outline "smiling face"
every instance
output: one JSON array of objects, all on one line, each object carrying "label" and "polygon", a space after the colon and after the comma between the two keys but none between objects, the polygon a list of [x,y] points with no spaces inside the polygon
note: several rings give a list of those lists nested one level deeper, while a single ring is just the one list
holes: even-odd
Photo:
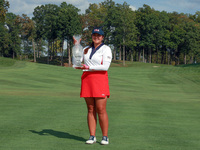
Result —
[{"label": "smiling face", "polygon": [[95,47],[101,44],[104,38],[105,37],[99,34],[95,33],[93,34],[92,35],[92,40],[94,43],[94,45]]}]

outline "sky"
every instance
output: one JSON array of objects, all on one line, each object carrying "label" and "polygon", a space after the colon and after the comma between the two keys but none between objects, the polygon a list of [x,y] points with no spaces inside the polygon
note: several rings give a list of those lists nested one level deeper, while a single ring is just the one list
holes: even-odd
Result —
[{"label": "sky", "polygon": [[[198,11],[200,11],[200,0],[112,0],[116,3],[122,4],[125,2],[127,2],[133,10],[137,10],[138,8],[143,7],[143,3],[148,5],[152,8],[159,11],[174,12],[190,14],[194,14]],[[35,7],[42,5],[49,4],[54,4],[59,5],[63,2],[65,2],[73,5],[81,10],[80,13],[85,13],[85,11],[89,6],[90,3],[99,3],[105,1],[103,0],[8,0],[10,4],[10,8],[7,10],[17,15],[27,14],[29,17],[33,17],[33,12]]]}]

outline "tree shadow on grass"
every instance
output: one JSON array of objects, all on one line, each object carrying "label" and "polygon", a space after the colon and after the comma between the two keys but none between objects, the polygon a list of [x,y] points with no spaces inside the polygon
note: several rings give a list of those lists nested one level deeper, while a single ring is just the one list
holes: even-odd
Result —
[{"label": "tree shadow on grass", "polygon": [[59,138],[63,138],[72,139],[80,141],[85,141],[87,140],[81,137],[77,136],[64,132],[57,131],[50,129],[43,129],[43,130],[38,132],[38,131],[33,130],[29,130],[30,132],[43,136],[47,135],[51,135]]}]

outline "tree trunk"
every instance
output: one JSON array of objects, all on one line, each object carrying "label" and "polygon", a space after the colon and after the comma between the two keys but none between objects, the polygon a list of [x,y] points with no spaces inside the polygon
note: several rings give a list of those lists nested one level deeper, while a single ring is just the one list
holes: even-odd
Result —
[{"label": "tree trunk", "polygon": [[180,64],[179,57],[178,58],[178,66]]},{"label": "tree trunk", "polygon": [[149,59],[149,63],[151,63],[152,56],[151,52],[152,54],[151,49],[150,47],[150,54]]},{"label": "tree trunk", "polygon": [[144,53],[144,46],[143,48],[143,62],[145,62],[145,59],[144,56],[145,58]]},{"label": "tree trunk", "polygon": [[52,59],[53,49],[53,42],[51,42],[51,43],[50,56],[50,61],[52,61],[53,57]]},{"label": "tree trunk", "polygon": [[156,63],[158,63],[158,47],[156,47],[157,51],[156,49]]},{"label": "tree trunk", "polygon": [[166,64],[167,58],[167,52],[165,48],[165,57],[164,64]]},{"label": "tree trunk", "polygon": [[15,57],[14,51],[13,50],[13,60]]},{"label": "tree trunk", "polygon": [[170,52],[168,52],[168,66],[170,63]]},{"label": "tree trunk", "polygon": [[122,60],[121,55],[122,55],[121,52],[121,46],[120,44],[119,53],[119,60]]},{"label": "tree trunk", "polygon": [[55,40],[53,40],[52,47],[52,58],[54,58],[55,54]]},{"label": "tree trunk", "polygon": [[164,55],[162,51],[161,53],[161,64],[163,64],[164,60]]},{"label": "tree trunk", "polygon": [[36,57],[39,58],[39,44],[37,40],[37,44],[36,48],[37,46],[36,50],[37,48]]},{"label": "tree trunk", "polygon": [[190,58],[190,64],[193,64],[194,61],[192,60],[194,60],[192,55]]},{"label": "tree trunk", "polygon": [[184,53],[184,64],[186,64],[186,53]]},{"label": "tree trunk", "polygon": [[38,47],[39,45],[38,50],[38,57],[39,59],[41,54],[42,48],[42,39],[39,40],[39,44]]},{"label": "tree trunk", "polygon": [[61,59],[61,66],[63,66],[63,54],[64,44],[64,40],[62,41],[61,54],[62,52]]},{"label": "tree trunk", "polygon": [[140,63],[141,59],[141,49],[139,47],[138,56],[138,60]]},{"label": "tree trunk", "polygon": [[180,62],[180,57],[179,59],[180,56],[181,55],[177,56],[178,64],[179,66]]},{"label": "tree trunk", "polygon": [[48,45],[47,58],[47,64],[49,64],[49,54],[50,44],[48,40]]},{"label": "tree trunk", "polygon": [[116,60],[116,47],[114,47],[113,56],[113,60]]},{"label": "tree trunk", "polygon": [[[13,60],[15,58],[14,49],[13,51]],[[14,41],[14,45],[17,45],[15,43]]]},{"label": "tree trunk", "polygon": [[133,62],[133,54],[131,50],[130,49],[130,53],[131,57],[130,58],[131,62]]},{"label": "tree trunk", "polygon": [[123,66],[125,66],[125,43],[124,45],[125,41],[123,36]]},{"label": "tree trunk", "polygon": [[32,43],[34,54],[34,62],[36,62],[35,47],[35,43],[33,37],[32,39]]},{"label": "tree trunk", "polygon": [[70,68],[71,64],[71,57],[70,44],[68,39],[67,43],[68,55],[68,65]]}]

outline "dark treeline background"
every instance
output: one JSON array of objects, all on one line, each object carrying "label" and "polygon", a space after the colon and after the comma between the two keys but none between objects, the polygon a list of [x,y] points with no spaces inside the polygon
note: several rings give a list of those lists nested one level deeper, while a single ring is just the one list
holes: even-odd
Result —
[{"label": "dark treeline background", "polygon": [[[113,52],[113,60],[123,60],[123,64],[125,65],[125,61],[136,61],[152,63],[180,65],[178,64],[200,63],[200,13],[199,11],[194,14],[187,14],[174,12],[170,13],[164,11],[160,12],[144,4],[143,7],[135,11],[132,10],[126,2],[119,4],[111,0],[105,0],[104,2],[91,4],[84,14],[79,14],[80,10],[74,6],[65,2],[61,3],[60,6],[53,4],[48,4],[36,7],[33,13],[33,18],[28,17],[25,13],[21,16],[12,13],[8,13],[9,6],[9,2],[5,0],[1,0],[0,3],[0,56],[5,57],[9,57],[21,59],[33,59],[35,63],[43,60],[48,64],[56,61],[62,65],[66,62],[71,66],[71,49],[73,45],[72,36],[80,33],[82,36],[82,45],[85,46],[91,42],[91,32],[94,26],[102,27],[105,33],[104,43],[109,45]],[[67,44],[67,50],[64,46],[65,41]]]}]

